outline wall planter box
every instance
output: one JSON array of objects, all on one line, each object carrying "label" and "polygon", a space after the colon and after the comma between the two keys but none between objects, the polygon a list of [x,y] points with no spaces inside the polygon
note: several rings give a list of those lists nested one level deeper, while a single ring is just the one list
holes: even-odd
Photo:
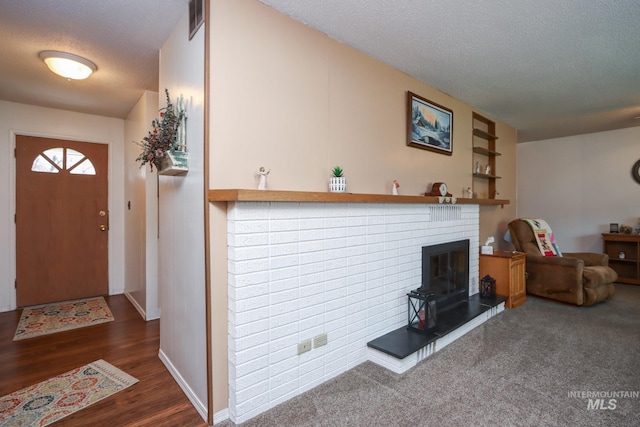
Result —
[{"label": "wall planter box", "polygon": [[169,176],[184,175],[188,172],[188,153],[184,151],[172,151],[167,152],[162,160],[161,165],[158,171],[158,175],[165,175]]}]

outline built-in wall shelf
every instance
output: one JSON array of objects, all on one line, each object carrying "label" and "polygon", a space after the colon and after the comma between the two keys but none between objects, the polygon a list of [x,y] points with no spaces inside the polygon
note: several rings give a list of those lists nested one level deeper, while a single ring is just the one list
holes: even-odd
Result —
[{"label": "built-in wall shelf", "polygon": [[501,178],[495,174],[496,172],[496,158],[502,154],[496,150],[496,141],[497,139],[495,122],[481,115],[474,112],[472,115],[472,136],[473,163],[472,168],[473,185],[472,189],[474,197],[487,198],[492,199],[498,195],[496,184],[496,180]]},{"label": "built-in wall shelf", "polygon": [[493,175],[480,173],[475,173],[472,175],[476,178],[491,179],[499,179],[502,177]]},{"label": "built-in wall shelf", "polygon": [[[340,193],[324,192],[286,191],[238,189],[209,189],[208,194],[209,202],[259,201],[286,202],[328,202],[361,203],[432,204],[439,204],[438,197],[424,196],[393,195],[383,194]],[[501,205],[510,204],[509,200],[501,199],[458,198],[456,204]],[[442,203],[448,205],[452,203]]]},{"label": "built-in wall shelf", "polygon": [[473,152],[479,154],[487,156],[499,156],[502,154],[499,152],[495,151],[482,147],[477,146],[473,147]]},{"label": "built-in wall shelf", "polygon": [[[497,136],[493,134],[478,128],[474,128],[473,131],[473,135],[488,140],[497,140],[498,138]],[[489,121],[487,119],[483,118],[487,121]]]}]

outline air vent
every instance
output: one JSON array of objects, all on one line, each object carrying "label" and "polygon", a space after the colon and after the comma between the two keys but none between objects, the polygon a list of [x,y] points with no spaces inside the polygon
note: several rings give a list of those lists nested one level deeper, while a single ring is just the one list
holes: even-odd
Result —
[{"label": "air vent", "polygon": [[194,36],[204,21],[204,0],[189,0],[189,41]]}]

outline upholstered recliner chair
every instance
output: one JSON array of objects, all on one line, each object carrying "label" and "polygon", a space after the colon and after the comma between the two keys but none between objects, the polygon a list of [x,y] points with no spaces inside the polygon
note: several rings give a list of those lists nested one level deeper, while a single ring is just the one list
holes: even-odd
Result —
[{"label": "upholstered recliner chair", "polygon": [[617,278],[616,272],[608,266],[608,255],[596,253],[565,253],[560,256],[543,256],[531,226],[522,219],[515,219],[508,224],[511,237],[517,251],[526,252],[526,268],[527,274],[526,285],[527,293],[535,295],[577,305],[590,305],[607,299],[613,295],[615,291],[613,283]]}]

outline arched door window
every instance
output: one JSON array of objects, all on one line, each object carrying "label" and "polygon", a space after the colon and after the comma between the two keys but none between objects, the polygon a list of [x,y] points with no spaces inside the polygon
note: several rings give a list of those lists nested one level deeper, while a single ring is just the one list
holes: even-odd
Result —
[{"label": "arched door window", "polygon": [[83,154],[70,148],[65,148],[60,147],[48,149],[39,154],[33,162],[31,170],[34,172],[55,173],[62,171],[67,171],[71,174],[88,175],[96,175],[95,167],[91,161]]}]

